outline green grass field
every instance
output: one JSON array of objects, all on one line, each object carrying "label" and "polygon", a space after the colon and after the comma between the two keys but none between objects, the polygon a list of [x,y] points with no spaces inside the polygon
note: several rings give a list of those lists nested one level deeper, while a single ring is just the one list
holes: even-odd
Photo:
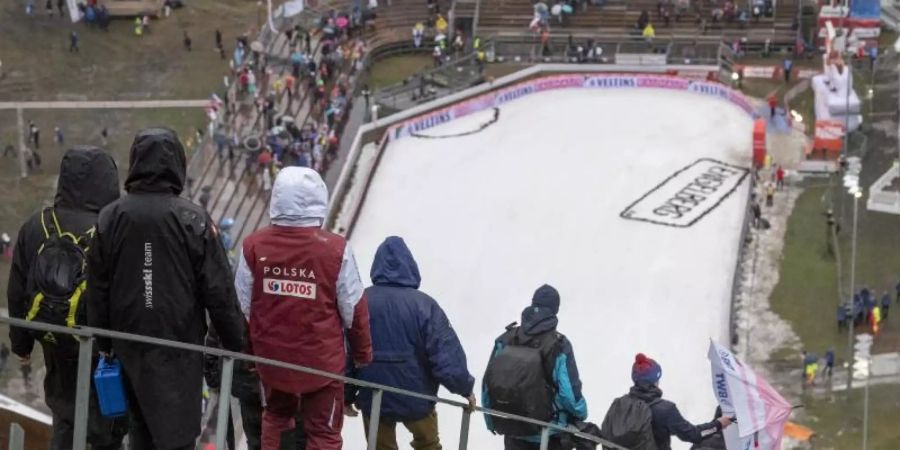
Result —
[{"label": "green grass field", "polygon": [[[828,252],[826,225],[823,213],[829,204],[829,189],[818,179],[799,197],[789,220],[779,281],[771,297],[773,311],[790,322],[807,350],[821,354],[831,346],[835,349],[839,366],[847,359],[847,333],[837,331],[835,313],[838,302],[838,286],[835,257]],[[900,224],[900,217],[879,213],[868,213],[861,201],[860,208],[857,260],[857,287],[867,286],[881,294],[883,289],[891,289],[898,280],[900,257],[895,250],[900,243],[900,238],[895,231]],[[861,442],[862,390],[854,388],[848,401],[845,393],[822,396],[804,396],[806,424],[818,433],[818,448],[846,449],[858,447]],[[898,418],[900,391],[894,384],[873,388],[870,413],[873,420],[870,437],[873,449],[896,449],[900,434],[895,424]],[[887,321],[873,348],[873,353],[897,351],[900,339],[897,310]],[[844,270],[842,281],[849,287],[850,229],[845,226],[840,239],[840,248]],[[788,368],[796,364],[793,352],[776,352],[771,364]],[[849,200],[845,208],[853,208]]]}]

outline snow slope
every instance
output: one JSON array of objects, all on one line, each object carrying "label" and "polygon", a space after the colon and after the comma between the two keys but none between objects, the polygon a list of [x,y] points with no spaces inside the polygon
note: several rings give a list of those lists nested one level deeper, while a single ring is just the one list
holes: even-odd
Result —
[{"label": "snow slope", "polygon": [[[706,356],[710,338],[727,343],[730,295],[749,180],[743,179],[733,193],[690,226],[675,227],[621,218],[620,213],[674,173],[704,157],[743,167],[750,166],[752,121],[745,113],[724,100],[682,91],[647,89],[574,89],[538,93],[502,105],[499,121],[478,134],[448,139],[403,138],[389,144],[374,177],[351,238],[365,282],[377,247],[386,235],[403,236],[417,260],[423,277],[422,289],[439,300],[466,348],[478,395],[493,339],[528,306],[533,291],[544,282],[557,287],[562,297],[559,330],[572,340],[592,421],[600,423],[611,401],[631,387],[630,370],[635,352],[645,352],[663,366],[662,389],[689,420],[698,422],[711,420],[714,410]],[[490,119],[490,110],[429,129],[421,134],[444,135],[472,130]],[[460,411],[439,406],[443,448],[457,448]],[[489,434],[480,415],[473,417],[469,448],[502,449],[502,438]],[[347,419],[344,434],[348,448],[364,448],[361,420]],[[397,439],[402,448],[411,440],[400,425]]]}]

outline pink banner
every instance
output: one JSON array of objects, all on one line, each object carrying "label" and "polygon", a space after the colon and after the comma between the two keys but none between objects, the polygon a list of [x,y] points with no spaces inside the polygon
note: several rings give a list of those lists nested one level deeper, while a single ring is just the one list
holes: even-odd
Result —
[{"label": "pink banner", "polygon": [[755,110],[743,94],[717,82],[685,79],[676,76],[652,74],[564,74],[541,77],[520,82],[508,87],[489,92],[394,125],[390,127],[387,134],[390,139],[402,138],[471,114],[499,106],[531,94],[550,90],[578,88],[595,89],[635,88],[669,89],[694,92],[699,94],[718,97],[728,101],[753,116]]}]

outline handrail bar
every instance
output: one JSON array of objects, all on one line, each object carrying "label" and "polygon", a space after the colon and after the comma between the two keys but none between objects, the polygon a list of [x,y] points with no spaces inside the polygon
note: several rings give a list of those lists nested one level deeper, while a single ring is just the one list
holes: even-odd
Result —
[{"label": "handrail bar", "polygon": [[[222,349],[143,335],[83,326],[67,327],[40,322],[29,321],[22,319],[0,316],[0,322],[16,327],[56,333],[68,334],[92,339],[97,337],[129,341],[209,354],[225,358],[273,366],[344,382],[365,388],[392,393],[414,398],[453,406],[469,410],[469,403],[429,395],[381,384],[373,383],[320,370],[275,360]],[[473,410],[491,416],[523,422],[549,429],[570,434],[610,448],[624,450],[628,449],[595,436],[555,424],[527,417],[477,406]]]}]

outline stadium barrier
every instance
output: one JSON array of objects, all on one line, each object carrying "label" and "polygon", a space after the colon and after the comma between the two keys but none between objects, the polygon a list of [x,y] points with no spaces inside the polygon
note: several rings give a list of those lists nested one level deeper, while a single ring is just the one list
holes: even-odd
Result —
[{"label": "stadium barrier", "polygon": [[751,116],[755,115],[755,109],[743,94],[717,82],[694,80],[665,75],[639,74],[567,74],[537,78],[522,82],[507,88],[496,90],[404,122],[391,126],[386,134],[387,138],[391,140],[399,139],[480,111],[497,107],[525,96],[550,90],[576,88],[599,89],[656,88],[695,92],[702,95],[718,97],[730,102]]},{"label": "stadium barrier", "polygon": [[[298,365],[226,350],[148,336],[88,327],[76,327],[72,328],[7,317],[0,317],[0,323],[31,330],[72,335],[78,342],[79,346],[76,385],[73,450],[86,450],[87,424],[94,340],[100,338],[134,342],[217,356],[223,359],[219,393],[220,398],[231,398],[234,362],[241,361],[272,366],[338,381],[374,391],[368,427],[368,450],[376,450],[377,437],[382,397],[385,392],[460,408],[462,415],[459,444],[459,450],[468,449],[468,437],[472,412],[479,412],[485,415],[537,425],[542,428],[540,450],[547,450],[551,432],[566,433],[614,449],[629,450],[596,436],[552,423],[481,407],[470,409],[467,403],[419,393],[386,385],[368,382]],[[215,438],[215,449],[225,449],[229,415],[230,401],[219,402]],[[21,432],[10,438],[8,450],[23,450]]]}]

